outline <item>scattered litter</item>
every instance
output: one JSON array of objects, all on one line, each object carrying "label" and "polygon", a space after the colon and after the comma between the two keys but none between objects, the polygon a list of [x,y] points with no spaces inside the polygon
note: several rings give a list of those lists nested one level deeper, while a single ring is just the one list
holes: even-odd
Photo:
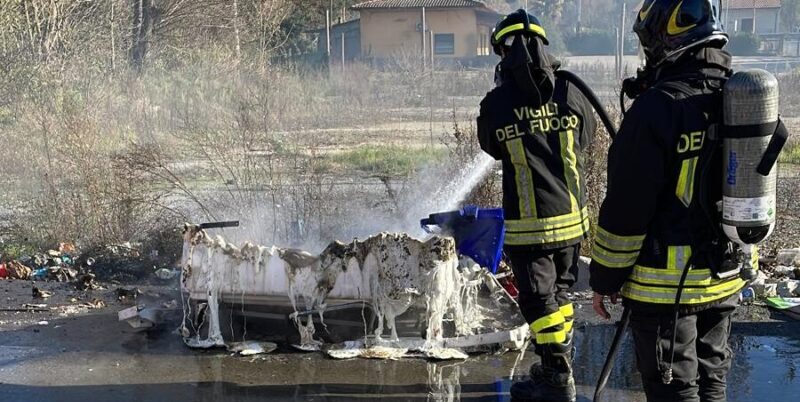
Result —
[{"label": "scattered litter", "polygon": [[160,268],[162,269],[159,269],[154,272],[155,276],[162,280],[168,280],[172,279],[176,277],[180,274],[180,271],[176,270],[172,270],[164,268]]},{"label": "scattered litter", "polygon": [[785,297],[789,297],[800,296],[800,280],[785,280],[777,283],[777,290],[778,296]]},{"label": "scattered litter", "polygon": [[9,274],[8,269],[7,271],[6,265],[5,263],[1,263],[0,266],[0,279],[3,279],[8,278]]},{"label": "scattered litter", "polygon": [[117,288],[116,291],[117,299],[122,302],[127,301],[135,301],[140,294],[142,294],[141,290],[137,288],[128,289],[126,288]]},{"label": "scattered litter", "polygon": [[82,305],[87,307],[91,309],[99,309],[104,308],[108,305],[103,300],[95,298],[88,302],[83,303]]},{"label": "scattered litter", "polygon": [[780,250],[777,255],[776,259],[777,265],[800,267],[800,248],[796,248],[792,249],[788,249]]},{"label": "scattered litter", "polygon": [[58,308],[60,317],[68,317],[76,315],[83,314],[87,312],[89,308],[84,305],[70,305],[66,306],[59,306]]},{"label": "scattered litter", "polygon": [[771,297],[766,299],[766,304],[768,307],[778,311],[796,320],[800,320],[800,298]]},{"label": "scattered litter", "polygon": [[82,291],[89,290],[99,289],[101,287],[95,283],[96,276],[92,273],[87,273],[78,276],[76,281],[76,285],[77,289]]},{"label": "scattered litter", "polygon": [[177,300],[172,300],[162,304],[162,307],[166,309],[176,309],[178,306]]},{"label": "scattered litter", "polygon": [[8,279],[14,279],[27,280],[31,278],[32,273],[32,269],[18,261],[12,261],[6,264],[6,268],[8,272]]},{"label": "scattered litter", "polygon": [[49,322],[44,320],[42,321],[37,322],[37,325],[41,326],[45,326],[49,325]]},{"label": "scattered litter", "polygon": [[273,351],[277,349],[277,344],[270,342],[245,341],[241,342],[228,343],[227,346],[228,351],[236,353],[242,356],[248,356],[271,353]]},{"label": "scattered litter", "polygon": [[42,281],[46,280],[48,273],[49,272],[47,268],[39,268],[31,272],[30,276],[33,280]]},{"label": "scattered litter", "polygon": [[36,287],[32,287],[32,297],[35,298],[47,298],[52,297],[53,293],[48,291],[42,290]]},{"label": "scattered litter", "polygon": [[794,272],[796,268],[791,266],[777,266],[773,268],[773,273],[779,276],[783,276],[791,278],[794,276]]}]

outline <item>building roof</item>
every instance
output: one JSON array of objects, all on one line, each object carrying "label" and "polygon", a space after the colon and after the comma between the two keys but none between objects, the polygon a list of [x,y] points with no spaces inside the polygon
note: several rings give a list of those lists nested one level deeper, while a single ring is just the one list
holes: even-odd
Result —
[{"label": "building roof", "polygon": [[728,0],[727,4],[723,4],[723,9],[766,9],[781,8],[781,0]]},{"label": "building roof", "polygon": [[355,4],[350,8],[354,10],[377,9],[391,9],[414,8],[420,8],[424,7],[429,8],[486,8],[486,6],[482,1],[468,0],[373,0]]}]

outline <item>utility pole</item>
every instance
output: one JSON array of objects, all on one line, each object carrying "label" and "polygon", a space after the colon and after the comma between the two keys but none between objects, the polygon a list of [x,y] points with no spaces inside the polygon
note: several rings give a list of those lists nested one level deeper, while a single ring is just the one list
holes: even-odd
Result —
[{"label": "utility pole", "polygon": [[627,10],[625,1],[623,0],[622,3],[622,9],[620,18],[619,41],[619,65],[617,74],[619,79],[621,79],[623,75],[624,63],[625,36],[626,30],[626,14]]},{"label": "utility pole", "polygon": [[422,57],[422,67],[424,71],[426,63],[426,25],[426,11],[425,7],[422,7],[422,12],[421,16],[422,18],[421,37],[422,41],[421,43],[422,47],[421,51]]},{"label": "utility pole", "polygon": [[577,5],[577,17],[576,34],[580,34],[582,26],[582,0],[578,0]]},{"label": "utility pole", "polygon": [[342,73],[344,73],[345,69],[345,34],[344,29],[341,34],[341,65]]},{"label": "utility pole", "polygon": [[326,10],[326,52],[328,59],[329,60],[330,60],[331,54],[331,21],[330,10]]}]

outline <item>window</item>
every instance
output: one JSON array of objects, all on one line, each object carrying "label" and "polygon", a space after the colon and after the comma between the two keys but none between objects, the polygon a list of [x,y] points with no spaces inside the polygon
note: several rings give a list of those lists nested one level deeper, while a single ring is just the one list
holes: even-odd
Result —
[{"label": "window", "polygon": [[751,18],[743,18],[745,19],[741,19],[740,28],[739,26],[739,31],[746,32],[753,32],[753,19]]},{"label": "window", "polygon": [[454,55],[454,34],[434,34],[434,53],[437,55]]}]

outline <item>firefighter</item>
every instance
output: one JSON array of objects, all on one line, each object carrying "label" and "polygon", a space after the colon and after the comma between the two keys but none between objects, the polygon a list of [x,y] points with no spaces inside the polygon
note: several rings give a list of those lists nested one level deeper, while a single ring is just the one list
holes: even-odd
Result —
[{"label": "firefighter", "polygon": [[477,124],[479,141],[482,149],[497,160],[502,160],[503,176],[503,204],[506,222],[505,251],[519,286],[519,306],[532,331],[535,352],[541,357],[541,363],[531,367],[531,380],[514,384],[511,390],[512,398],[522,401],[574,401],[576,396],[571,366],[573,306],[565,293],[576,281],[580,242],[589,228],[583,169],[584,153],[590,142],[596,126],[590,103],[574,85],[563,79],[556,79],[554,71],[560,66],[545,50],[548,40],[544,29],[537,18],[519,9],[499,22],[492,33],[491,42],[501,60],[496,69],[496,87],[482,100]]},{"label": "firefighter", "polygon": [[615,304],[622,296],[626,308],[631,310],[630,321],[638,366],[648,401],[726,401],[726,376],[731,365],[731,352],[727,344],[732,314],[740,291],[745,283],[738,275],[724,275],[735,263],[733,246],[720,231],[717,201],[721,200],[722,174],[716,128],[721,122],[723,85],[731,73],[731,56],[723,48],[729,39],[721,30],[712,0],[645,0],[633,26],[646,58],[645,65],[636,78],[623,83],[623,88],[634,100],[609,151],[607,193],[600,210],[590,269],[590,283],[595,293],[592,307],[601,317],[610,318],[605,303],[606,296]]}]

